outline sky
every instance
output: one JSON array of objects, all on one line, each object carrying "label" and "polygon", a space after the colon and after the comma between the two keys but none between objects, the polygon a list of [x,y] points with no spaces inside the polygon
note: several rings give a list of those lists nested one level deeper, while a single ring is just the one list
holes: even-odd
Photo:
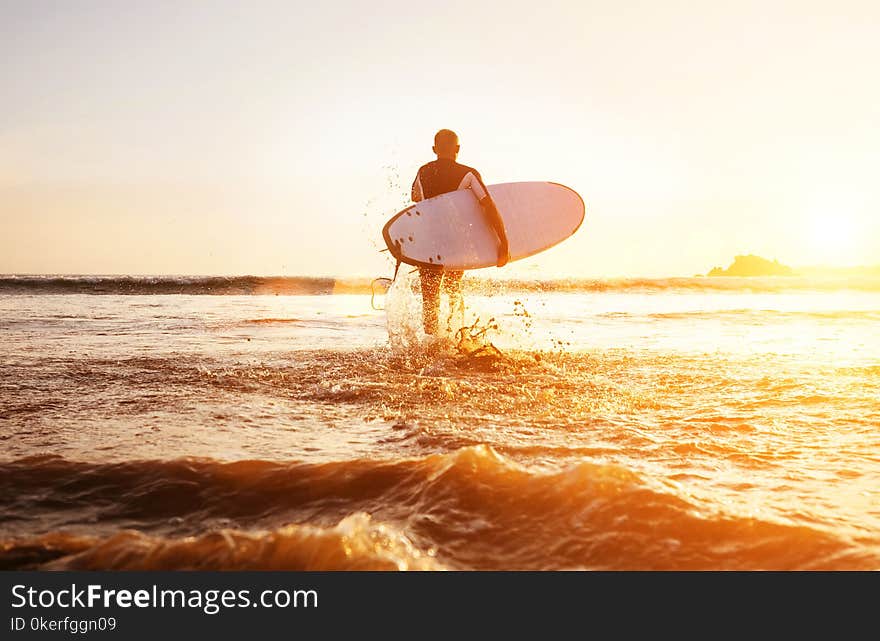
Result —
[{"label": "sky", "polygon": [[598,2],[360,2],[116,2],[0,0],[0,273],[153,274],[214,274],[379,276],[392,268],[379,231],[389,217],[409,204],[409,186],[418,167],[430,159],[433,133],[451,127],[461,136],[460,161],[479,169],[487,183],[550,179],[577,189],[587,204],[586,221],[576,235],[546,252],[500,269],[481,270],[486,276],[688,276],[729,264],[735,254],[754,253],[795,266],[877,264],[880,253],[880,114],[876,61],[880,59],[880,4],[874,1]]}]

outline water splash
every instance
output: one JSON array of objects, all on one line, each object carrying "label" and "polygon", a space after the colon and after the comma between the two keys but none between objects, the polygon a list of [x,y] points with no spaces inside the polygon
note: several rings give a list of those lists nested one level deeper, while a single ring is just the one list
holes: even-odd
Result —
[{"label": "water splash", "polygon": [[422,301],[418,270],[401,270],[396,280],[390,286],[385,296],[386,324],[390,346],[395,350],[410,350],[417,349],[436,350],[455,345],[459,331],[466,326],[466,315],[465,306],[453,304],[447,293],[442,293],[440,298],[438,335],[434,336],[425,334],[422,324]]},{"label": "water splash", "polygon": [[473,324],[462,327],[455,333],[456,341],[455,348],[458,354],[467,358],[484,358],[495,359],[504,357],[503,352],[490,341],[490,333],[499,329],[498,325],[494,318],[490,318],[484,325],[478,317]]},{"label": "water splash", "polygon": [[422,329],[421,312],[421,298],[416,293],[416,287],[418,280],[417,271],[401,269],[396,279],[389,288],[385,296],[386,324],[390,347],[396,351],[405,351],[421,346],[424,334]]}]

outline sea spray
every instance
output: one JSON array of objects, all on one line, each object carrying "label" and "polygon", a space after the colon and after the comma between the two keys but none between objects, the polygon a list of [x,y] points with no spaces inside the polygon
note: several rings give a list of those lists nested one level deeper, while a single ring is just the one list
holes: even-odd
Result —
[{"label": "sea spray", "polygon": [[455,348],[459,355],[469,358],[500,358],[504,355],[490,340],[491,332],[499,330],[494,318],[490,318],[485,324],[478,317],[473,324],[460,328],[456,333],[456,339]]},{"label": "sea spray", "polygon": [[417,270],[407,270],[403,268],[389,288],[385,296],[386,323],[390,346],[396,350],[404,350],[422,347],[435,347],[440,343],[454,341],[459,330],[465,326],[467,315],[467,303],[456,306],[445,292],[441,292],[438,316],[440,320],[438,336],[432,337],[424,333],[422,323],[422,306],[421,289]]},{"label": "sea spray", "polygon": [[396,278],[389,288],[385,297],[386,324],[389,342],[392,349],[404,351],[420,344],[423,333],[421,315],[421,298],[415,292],[415,287],[418,281],[417,270],[408,270],[403,265]]},{"label": "sea spray", "polygon": [[[389,343],[393,350],[406,352],[415,350],[450,356],[482,358],[501,358],[505,349],[534,351],[538,342],[534,332],[533,319],[524,299],[516,299],[509,311],[496,309],[494,315],[486,299],[505,294],[504,288],[496,283],[491,292],[481,291],[477,296],[466,296],[462,306],[454,305],[447,294],[441,293],[439,312],[439,333],[435,336],[427,336],[422,329],[422,303],[418,270],[402,270],[385,295],[384,305]],[[563,342],[552,340],[554,349],[562,349]]]}]

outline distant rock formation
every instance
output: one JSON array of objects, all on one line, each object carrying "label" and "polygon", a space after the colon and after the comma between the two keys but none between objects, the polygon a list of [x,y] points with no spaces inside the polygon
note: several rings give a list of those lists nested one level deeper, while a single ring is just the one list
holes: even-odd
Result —
[{"label": "distant rock formation", "polygon": [[782,264],[775,260],[771,261],[767,259],[754,255],[737,255],[732,263],[726,270],[719,267],[715,267],[706,275],[711,277],[716,276],[734,276],[738,277],[761,276],[793,276],[797,274],[792,268]]}]

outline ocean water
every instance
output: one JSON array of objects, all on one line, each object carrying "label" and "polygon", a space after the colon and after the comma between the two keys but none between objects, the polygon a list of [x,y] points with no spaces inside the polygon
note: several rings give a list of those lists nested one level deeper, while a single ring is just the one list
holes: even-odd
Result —
[{"label": "ocean water", "polygon": [[0,568],[99,569],[880,569],[880,283],[781,279],[697,279],[504,283],[466,278],[467,314],[451,321],[445,340],[431,343],[421,333],[415,278],[404,273],[387,294],[371,297],[370,282],[325,279],[2,277],[0,288]]}]

